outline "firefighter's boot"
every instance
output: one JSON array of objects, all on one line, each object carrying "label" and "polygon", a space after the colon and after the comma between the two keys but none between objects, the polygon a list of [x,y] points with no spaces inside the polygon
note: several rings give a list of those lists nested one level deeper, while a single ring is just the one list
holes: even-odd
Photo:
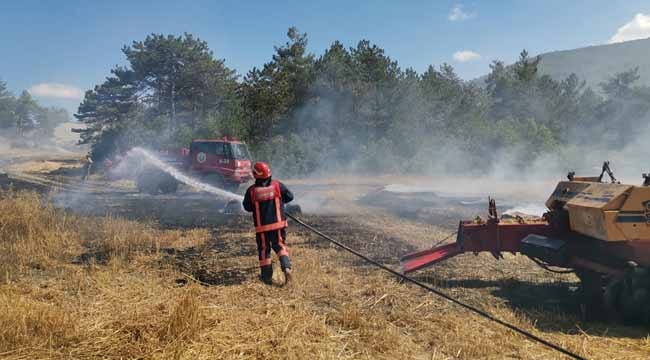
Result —
[{"label": "firefighter's boot", "polygon": [[290,268],[286,268],[283,270],[285,277],[285,285],[289,285],[293,283],[293,278],[292,269]]},{"label": "firefighter's boot", "polygon": [[285,276],[285,285],[287,285],[291,283],[293,279],[292,278],[291,262],[289,256],[287,255],[281,255],[279,258],[281,266],[281,268]]},{"label": "firefighter's boot", "polygon": [[261,266],[261,271],[260,280],[266,284],[268,285],[272,285],[273,266],[271,265],[264,265],[266,266]]}]

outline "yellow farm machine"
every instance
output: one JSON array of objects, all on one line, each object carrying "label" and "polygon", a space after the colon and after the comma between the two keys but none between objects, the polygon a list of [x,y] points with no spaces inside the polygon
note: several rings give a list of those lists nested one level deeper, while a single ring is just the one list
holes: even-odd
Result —
[{"label": "yellow farm machine", "polygon": [[[574,271],[580,280],[581,307],[582,315],[593,318],[603,314],[614,314],[626,322],[641,322],[650,325],[650,174],[643,174],[643,183],[639,186],[622,184],[615,179],[608,162],[604,162],[600,176],[590,177],[577,177],[572,171],[568,176],[568,181],[559,182],[545,204],[548,210],[540,219],[525,219],[519,216],[508,220],[498,217],[495,201],[490,199],[487,219],[477,218],[473,220],[460,222],[456,242],[406,255],[401,260],[402,272],[409,273],[463,253],[491,252],[498,260],[504,252],[524,254],[546,269],[563,268],[567,271]],[[603,176],[608,173],[610,182],[603,182]]]}]

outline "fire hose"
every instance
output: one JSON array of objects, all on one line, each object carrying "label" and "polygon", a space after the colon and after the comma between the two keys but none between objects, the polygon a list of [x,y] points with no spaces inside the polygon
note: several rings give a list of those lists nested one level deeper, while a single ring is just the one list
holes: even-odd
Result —
[{"label": "fire hose", "polygon": [[431,286],[406,275],[396,271],[385,265],[355,250],[306,223],[292,214],[286,213],[286,216],[315,234],[341,248],[351,253],[369,263],[381,269],[406,282],[413,284],[438,296],[443,298],[448,301],[464,308],[482,317],[495,322],[529,339],[577,360],[586,360],[586,358],[548,341],[532,333],[500,319],[478,308],[463,302]]}]

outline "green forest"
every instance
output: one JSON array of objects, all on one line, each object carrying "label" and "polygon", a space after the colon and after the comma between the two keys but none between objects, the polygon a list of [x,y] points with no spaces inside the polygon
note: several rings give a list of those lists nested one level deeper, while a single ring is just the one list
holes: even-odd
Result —
[{"label": "green forest", "polygon": [[637,85],[638,72],[635,68],[611,75],[595,89],[586,86],[584,81],[573,74],[560,81],[538,72],[539,57],[532,57],[523,49],[516,64],[493,61],[484,85],[462,80],[449,64],[431,65],[423,74],[401,66],[377,45],[363,39],[349,49],[336,40],[319,55],[307,51],[308,35],[290,27],[286,43],[276,47],[266,63],[241,76],[212,53],[207,43],[189,34],[178,36],[153,34],[122,48],[128,65],[114,67],[105,81],[87,92],[75,116],[88,127],[82,134],[82,142],[92,144],[94,156],[100,158],[124,151],[136,145],[157,148],[187,146],[192,138],[236,137],[248,143],[256,159],[268,161],[284,175],[301,175],[330,170],[352,170],[364,173],[420,173],[437,169],[449,172],[477,172],[489,169],[503,152],[513,152],[512,165],[523,168],[541,155],[552,153],[560,155],[568,146],[595,145],[614,148],[623,146],[647,126],[650,107],[650,88]]},{"label": "green forest", "polygon": [[54,107],[45,107],[41,105],[25,90],[17,97],[9,91],[6,83],[0,80],[0,134],[23,137],[26,134],[35,131],[47,138],[51,137],[57,125],[70,120],[70,115],[65,109]]}]

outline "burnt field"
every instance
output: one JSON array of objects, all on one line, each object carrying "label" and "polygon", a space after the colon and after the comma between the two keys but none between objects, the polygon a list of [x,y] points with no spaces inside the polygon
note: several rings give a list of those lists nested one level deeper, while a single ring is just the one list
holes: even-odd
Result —
[{"label": "burnt field", "polygon": [[[224,212],[225,200],[184,188],[174,195],[142,195],[129,182],[107,182],[97,175],[81,185],[75,163],[60,162],[46,166],[39,160],[36,164],[10,169],[0,177],[0,185],[11,192],[2,194],[3,280],[0,290],[0,305],[6,309],[0,317],[0,354],[7,358],[274,358],[557,359],[563,356],[430,294],[400,282],[291,222],[287,241],[296,269],[296,283],[284,288],[282,274],[276,269],[274,287],[259,283],[255,246],[249,215]],[[646,359],[650,354],[648,330],[611,323],[581,322],[576,313],[576,276],[548,273],[523,256],[508,255],[498,262],[488,254],[466,254],[417,273],[413,276],[455,297],[590,359]],[[459,219],[485,214],[488,197],[451,195],[427,191],[394,191],[384,179],[370,183],[347,181],[287,181],[304,212],[301,218],[330,236],[395,269],[402,254],[429,247],[452,234]],[[522,203],[505,197],[498,203],[503,210],[516,208]],[[36,191],[41,197],[33,198],[22,191]]]}]

